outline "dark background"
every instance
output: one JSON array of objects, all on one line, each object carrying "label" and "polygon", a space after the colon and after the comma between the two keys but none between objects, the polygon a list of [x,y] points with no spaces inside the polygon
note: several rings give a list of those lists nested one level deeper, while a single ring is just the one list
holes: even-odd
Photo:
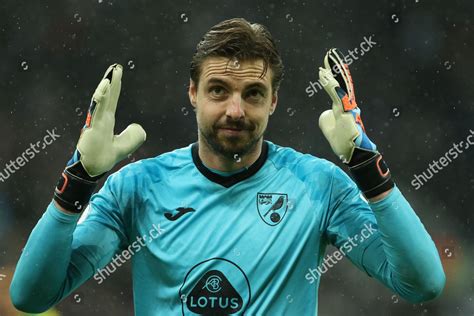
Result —
[{"label": "dark background", "polygon": [[[319,296],[319,315],[472,315],[474,311],[473,291],[472,200],[474,181],[472,164],[473,150],[469,148],[417,191],[410,184],[414,175],[426,170],[430,162],[443,156],[455,142],[465,141],[470,129],[474,130],[473,57],[474,44],[472,20],[474,5],[471,1],[436,1],[418,0],[398,2],[376,1],[293,1],[259,4],[254,1],[213,2],[199,1],[43,1],[32,2],[2,1],[0,5],[0,170],[54,128],[62,136],[0,185],[0,275],[0,315],[17,315],[8,310],[7,289],[17,260],[30,232],[50,201],[55,183],[74,149],[92,93],[109,64],[119,62],[125,67],[116,123],[117,133],[132,122],[139,122],[149,134],[146,143],[134,154],[118,166],[185,146],[197,139],[195,118],[186,93],[189,80],[189,62],[198,41],[211,26],[225,19],[239,17],[266,25],[277,41],[286,69],[276,112],[271,118],[266,139],[339,163],[317,125],[319,114],[331,106],[326,92],[319,92],[310,98],[305,91],[310,81],[317,81],[317,71],[328,48],[337,46],[344,52],[359,46],[365,36],[370,37],[378,44],[351,65],[357,97],[369,135],[384,155],[400,188],[414,208],[438,246],[448,279],[443,295],[433,302],[412,305],[404,301],[354,267],[345,259],[323,276]],[[129,315],[133,313],[130,266],[126,265],[100,285],[91,280],[56,307],[62,315]]]}]

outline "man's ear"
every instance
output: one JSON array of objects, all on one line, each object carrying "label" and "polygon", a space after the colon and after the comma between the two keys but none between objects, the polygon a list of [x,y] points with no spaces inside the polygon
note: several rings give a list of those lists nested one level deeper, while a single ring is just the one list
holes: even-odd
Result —
[{"label": "man's ear", "polygon": [[272,115],[274,112],[276,108],[278,100],[278,92],[275,92],[272,96],[272,103],[271,103],[269,115]]},{"label": "man's ear", "polygon": [[193,107],[196,107],[197,89],[197,87],[193,80],[190,77],[190,82],[188,90],[188,94],[190,101]]}]

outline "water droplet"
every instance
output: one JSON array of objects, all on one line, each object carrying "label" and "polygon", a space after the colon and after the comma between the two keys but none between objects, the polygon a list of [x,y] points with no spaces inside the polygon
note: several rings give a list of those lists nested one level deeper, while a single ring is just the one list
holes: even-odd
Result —
[{"label": "water droplet", "polygon": [[75,294],[73,297],[75,302],[77,303],[81,303],[82,299],[80,295],[81,294]]},{"label": "water droplet", "polygon": [[240,63],[238,59],[236,58],[234,58],[231,63],[232,67],[236,69],[239,69],[240,67]]},{"label": "water droplet", "polygon": [[398,297],[397,295],[392,295],[391,298],[393,303],[396,304],[399,302]]},{"label": "water droplet", "polygon": [[443,251],[443,254],[445,258],[450,259],[454,258],[454,249],[451,247],[445,247]]},{"label": "water droplet", "polygon": [[81,22],[82,21],[82,17],[77,13],[75,13],[74,16],[74,18],[77,22]]},{"label": "water droplet", "polygon": [[392,111],[395,117],[397,117],[401,114],[400,113],[399,111],[398,108],[394,108]]},{"label": "water droplet", "polygon": [[453,61],[452,65],[450,61],[446,61],[445,60],[444,65],[446,69],[446,70],[450,70],[455,63]]},{"label": "water droplet", "polygon": [[27,70],[28,69],[28,65],[26,61],[22,61],[21,63],[21,67],[23,70]]},{"label": "water droplet", "polygon": [[294,208],[294,204],[295,204],[293,200],[291,199],[289,199],[287,205],[288,205],[288,209],[291,210]]},{"label": "water droplet", "polygon": [[180,16],[183,22],[186,23],[188,22],[188,18],[186,14],[187,13],[182,13]]}]

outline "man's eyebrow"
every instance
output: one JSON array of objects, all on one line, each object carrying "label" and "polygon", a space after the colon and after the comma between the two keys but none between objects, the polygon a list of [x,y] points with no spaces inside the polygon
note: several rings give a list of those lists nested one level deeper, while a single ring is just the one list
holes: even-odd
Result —
[{"label": "man's eyebrow", "polygon": [[251,83],[250,85],[246,86],[246,89],[255,88],[260,88],[266,91],[267,90],[268,90],[267,86],[262,83],[258,82],[254,82],[256,83]]},{"label": "man's eyebrow", "polygon": [[[226,81],[218,78],[210,78],[207,82],[208,86],[210,84],[219,84],[227,86],[229,85]],[[267,86],[260,82],[253,82],[248,85],[244,88],[247,89],[253,88],[255,87],[260,88],[264,90],[268,90]]]},{"label": "man's eyebrow", "polygon": [[225,81],[221,79],[215,78],[210,78],[207,82],[207,84],[220,84],[228,86],[228,83]]}]

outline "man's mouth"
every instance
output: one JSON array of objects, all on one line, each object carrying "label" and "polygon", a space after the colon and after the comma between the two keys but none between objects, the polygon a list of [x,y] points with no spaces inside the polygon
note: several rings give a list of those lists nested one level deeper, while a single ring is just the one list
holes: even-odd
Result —
[{"label": "man's mouth", "polygon": [[243,130],[243,128],[229,127],[221,127],[221,129],[228,130],[239,131]]},{"label": "man's mouth", "polygon": [[226,134],[231,135],[238,135],[242,133],[245,129],[241,128],[233,127],[220,127],[219,130],[220,130]]}]

